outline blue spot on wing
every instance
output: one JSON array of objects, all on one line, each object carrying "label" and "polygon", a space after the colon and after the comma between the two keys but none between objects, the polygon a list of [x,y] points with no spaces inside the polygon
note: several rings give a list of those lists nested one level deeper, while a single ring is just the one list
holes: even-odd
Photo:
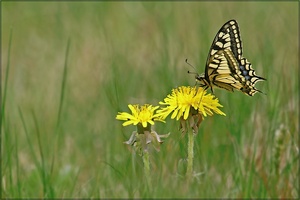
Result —
[{"label": "blue spot on wing", "polygon": [[240,65],[239,67],[243,76],[244,76],[246,80],[250,80],[251,77],[249,75],[249,71],[244,67],[246,66]]}]

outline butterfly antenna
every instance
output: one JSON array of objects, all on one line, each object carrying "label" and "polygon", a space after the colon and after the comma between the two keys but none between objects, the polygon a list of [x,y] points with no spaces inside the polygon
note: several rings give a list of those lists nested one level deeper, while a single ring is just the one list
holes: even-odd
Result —
[{"label": "butterfly antenna", "polygon": [[196,72],[196,68],[188,62],[188,59],[185,60],[185,61],[188,65],[194,69],[194,72],[188,71],[189,74],[199,74]]}]

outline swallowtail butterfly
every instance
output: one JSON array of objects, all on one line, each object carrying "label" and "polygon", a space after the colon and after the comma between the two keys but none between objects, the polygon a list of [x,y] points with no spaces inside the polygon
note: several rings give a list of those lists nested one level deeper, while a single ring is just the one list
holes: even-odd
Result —
[{"label": "swallowtail butterfly", "polygon": [[225,89],[229,91],[233,91],[233,89],[239,90],[245,94],[252,96],[257,92],[262,92],[254,87],[257,81],[267,80],[265,78],[257,76],[249,61],[243,57],[242,52],[242,40],[241,42],[239,27],[237,21],[231,20],[224,24],[216,35],[211,46],[208,57],[206,63],[205,73],[200,75],[196,75],[196,79],[200,86],[206,89],[210,87],[213,93],[213,86]]}]

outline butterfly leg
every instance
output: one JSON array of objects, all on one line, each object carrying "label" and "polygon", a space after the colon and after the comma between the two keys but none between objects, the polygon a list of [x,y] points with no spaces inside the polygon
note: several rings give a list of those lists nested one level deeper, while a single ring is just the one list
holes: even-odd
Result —
[{"label": "butterfly leg", "polygon": [[212,86],[210,87],[212,94],[214,94],[214,92]]}]

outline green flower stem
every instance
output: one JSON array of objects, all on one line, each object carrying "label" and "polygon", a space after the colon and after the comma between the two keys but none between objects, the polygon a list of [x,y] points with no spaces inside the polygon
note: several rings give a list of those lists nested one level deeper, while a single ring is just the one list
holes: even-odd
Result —
[{"label": "green flower stem", "polygon": [[144,170],[144,171],[146,178],[148,186],[148,188],[152,188],[151,185],[150,167],[149,154],[149,152],[148,151],[144,151],[143,154],[142,158],[143,156]]},{"label": "green flower stem", "polygon": [[192,128],[188,128],[187,131],[188,131],[187,135],[188,133],[188,152],[187,167],[187,171],[186,175],[189,177],[192,177],[193,175],[193,166],[194,150],[194,137],[195,137],[192,130],[190,129]]}]

